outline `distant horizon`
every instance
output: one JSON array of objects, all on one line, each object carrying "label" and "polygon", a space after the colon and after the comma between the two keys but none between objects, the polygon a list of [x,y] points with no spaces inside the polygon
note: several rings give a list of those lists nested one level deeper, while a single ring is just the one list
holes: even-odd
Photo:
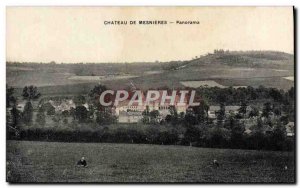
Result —
[{"label": "distant horizon", "polygon": [[[50,64],[54,62],[56,64],[115,64],[134,63],[164,63],[177,62],[181,62],[194,60],[196,59],[195,57],[197,56],[194,56],[194,58],[183,60],[162,61],[156,60],[158,61],[144,61],[128,62],[124,61],[126,62],[89,62],[58,62],[54,60],[49,62],[43,62],[33,61],[29,62],[17,61],[6,60],[6,63],[10,63],[8,64],[15,63],[24,63],[31,64],[29,63],[36,64]],[[285,51],[264,50],[243,50],[238,51],[238,50],[233,51],[229,50],[229,52],[269,52],[284,53],[295,56],[294,55],[294,51],[293,53],[283,52]],[[212,52],[207,52],[206,54],[200,55],[196,58],[198,59],[202,57],[199,56],[205,56],[209,54],[213,54],[213,50]],[[227,49],[215,49],[218,50],[223,50],[227,51]]]}]

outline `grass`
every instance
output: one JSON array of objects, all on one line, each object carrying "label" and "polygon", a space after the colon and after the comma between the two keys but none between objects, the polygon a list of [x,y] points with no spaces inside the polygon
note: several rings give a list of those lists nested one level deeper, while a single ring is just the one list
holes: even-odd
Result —
[{"label": "grass", "polygon": [[[288,152],[255,151],[245,150],[218,149],[200,148],[180,146],[143,145],[131,144],[89,143],[68,143],[46,142],[14,141],[7,141],[7,179],[11,182],[203,182],[214,182],[218,183],[223,182],[281,182],[294,182],[294,152]],[[75,167],[76,163],[84,155],[88,163],[88,168],[81,168]],[[213,159],[219,160],[220,165],[219,169],[211,164]],[[284,165],[288,165],[288,169],[284,170]]]}]

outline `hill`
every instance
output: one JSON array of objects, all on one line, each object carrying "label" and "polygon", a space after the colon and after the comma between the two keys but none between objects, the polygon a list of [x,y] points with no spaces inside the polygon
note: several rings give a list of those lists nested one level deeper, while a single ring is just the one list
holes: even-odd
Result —
[{"label": "hill", "polygon": [[196,65],[200,63],[214,63],[233,66],[249,67],[266,68],[270,68],[293,69],[293,66],[294,56],[290,54],[282,52],[272,51],[232,51],[214,50],[216,51],[212,54],[208,54],[197,59],[193,60],[192,65]]},{"label": "hill", "polygon": [[[263,51],[251,51],[249,52],[217,52],[213,54],[209,54],[189,61],[168,63],[164,68],[164,72],[158,74],[141,76],[131,80],[134,84],[143,89],[167,86],[171,88],[184,87],[183,82],[188,81],[192,82],[203,81],[213,81],[220,85],[227,87],[231,86],[236,87],[241,87],[248,86],[257,87],[260,85],[267,87],[273,87],[286,90],[294,86],[294,81],[286,78],[287,77],[294,77],[294,59],[293,55],[281,52]],[[118,85],[118,82],[110,82],[110,85]],[[208,88],[211,85],[207,84]]]},{"label": "hill", "polygon": [[100,83],[108,86],[114,89],[127,88],[133,84],[137,87],[143,89],[162,87],[166,86],[170,88],[195,87],[205,86],[210,87],[217,85],[224,87],[241,87],[250,86],[257,87],[260,85],[287,90],[294,86],[294,56],[283,52],[265,51],[231,51],[215,50],[214,53],[196,57],[192,60],[182,61],[147,63],[142,62],[138,63],[101,63],[97,64],[93,63],[81,64],[63,64],[11,63],[7,63],[7,84],[20,89],[26,85],[34,85],[38,86],[44,95],[51,94],[61,94],[86,93],[95,85]]}]

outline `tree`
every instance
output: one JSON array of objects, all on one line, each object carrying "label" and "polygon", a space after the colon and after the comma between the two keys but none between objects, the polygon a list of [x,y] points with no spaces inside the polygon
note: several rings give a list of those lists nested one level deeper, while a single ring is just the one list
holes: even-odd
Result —
[{"label": "tree", "polygon": [[224,92],[219,92],[217,95],[216,101],[222,104],[224,104],[225,101],[227,101],[227,95],[224,94]]},{"label": "tree", "polygon": [[100,85],[97,85],[90,91],[88,95],[89,95],[89,96],[93,101],[94,104],[100,105],[99,99],[101,94],[106,90],[107,90],[106,86],[102,85],[98,84]]},{"label": "tree", "polygon": [[250,148],[253,149],[263,149],[263,148],[266,143],[264,131],[264,126],[262,121],[261,118],[258,118],[257,120],[257,124],[252,127],[252,131],[249,142],[248,143]]},{"label": "tree", "polygon": [[249,114],[249,117],[254,117],[259,116],[259,112],[258,108],[254,107],[253,106]]},{"label": "tree", "polygon": [[36,123],[37,123],[42,126],[44,126],[46,122],[46,118],[44,109],[43,108],[39,108],[36,119]]},{"label": "tree", "polygon": [[86,103],[86,100],[84,96],[82,95],[80,95],[76,97],[75,96],[74,101],[75,105],[78,106],[82,105]]},{"label": "tree", "polygon": [[221,103],[220,106],[220,110],[218,112],[217,118],[218,122],[222,122],[225,118],[225,114],[226,116],[225,111],[225,107],[224,103]]},{"label": "tree", "polygon": [[206,110],[210,108],[208,106],[205,102],[204,104],[204,100],[203,102],[202,100],[199,106],[195,106],[192,108],[196,118],[197,122],[197,123],[201,123],[205,122],[206,119],[207,121],[207,115]]},{"label": "tree", "polygon": [[188,125],[186,126],[186,130],[184,136],[184,137],[187,142],[189,142],[190,147],[192,144],[192,142],[196,142],[200,140],[201,136],[201,131],[197,126],[193,125]]},{"label": "tree", "polygon": [[184,112],[180,112],[179,115],[179,119],[180,121],[184,120],[185,116],[185,113]]},{"label": "tree", "polygon": [[202,103],[202,105],[204,109],[206,116],[206,122],[208,122],[209,118],[208,112],[209,110],[209,105],[207,104],[208,103],[203,100]]},{"label": "tree", "polygon": [[231,134],[229,130],[225,128],[223,128],[219,126],[217,126],[210,128],[208,131],[207,139],[209,140],[210,147],[223,147],[227,145],[228,141],[230,141],[231,135],[229,134]]},{"label": "tree", "polygon": [[160,115],[158,110],[154,110],[150,112],[150,115],[149,113],[151,123],[157,123],[159,115]]},{"label": "tree", "polygon": [[243,114],[244,117],[244,119],[247,112],[247,104],[245,100],[244,99],[241,103],[241,106],[238,111],[239,111],[239,113]]},{"label": "tree", "polygon": [[275,107],[273,109],[275,115],[277,116],[281,116],[281,107],[279,106]]},{"label": "tree", "polygon": [[24,99],[27,99],[29,96],[28,88],[26,85],[23,89],[23,91],[22,95]]},{"label": "tree", "polygon": [[187,126],[190,125],[196,125],[197,124],[197,120],[194,113],[191,111],[187,111],[187,113],[185,115],[184,121],[185,120],[184,122],[186,126],[187,124]]},{"label": "tree", "polygon": [[49,102],[46,103],[42,105],[43,110],[48,114],[46,115],[55,115],[55,109],[51,103]]},{"label": "tree", "polygon": [[38,99],[41,95],[37,88],[38,87],[36,87],[32,85],[30,86],[26,86],[23,88],[23,92],[22,94],[23,98],[29,100],[34,99]]},{"label": "tree", "polygon": [[150,116],[149,118],[150,114],[149,106],[147,105],[145,110],[142,112],[142,116],[143,116],[141,121],[145,124],[148,124],[150,121]]},{"label": "tree", "polygon": [[277,121],[277,122],[272,133],[271,132],[270,141],[270,145],[272,145],[272,149],[279,150],[283,150],[285,145],[284,144],[286,140],[286,129],[284,125],[279,121]]},{"label": "tree", "polygon": [[21,113],[16,107],[16,106],[15,104],[11,110],[12,120],[12,126],[16,128],[19,124],[21,120]]},{"label": "tree", "polygon": [[171,123],[175,125],[178,124],[178,114],[176,109],[175,106],[171,106],[170,105],[169,110],[171,117]]},{"label": "tree", "polygon": [[92,120],[93,118],[94,120],[94,116],[95,110],[93,105],[89,105],[88,108],[88,118]]},{"label": "tree", "polygon": [[165,120],[167,123],[171,123],[172,117],[169,113],[167,116],[166,114]]},{"label": "tree", "polygon": [[295,98],[295,91],[294,87],[291,87],[290,91],[289,89],[288,91],[288,95],[290,98],[290,99],[294,100]]},{"label": "tree", "polygon": [[263,109],[262,116],[268,118],[269,117],[271,112],[272,112],[272,107],[270,102],[266,102],[268,103],[265,103]]},{"label": "tree", "polygon": [[33,113],[33,109],[32,105],[30,101],[28,101],[25,105],[23,113],[23,122],[27,125],[31,124],[32,123]]},{"label": "tree", "polygon": [[70,111],[65,110],[63,111],[62,111],[61,115],[64,117],[68,117],[70,113],[68,112]]},{"label": "tree", "polygon": [[75,118],[80,122],[85,122],[87,120],[88,112],[86,108],[87,107],[81,106],[77,106],[75,109]]},{"label": "tree", "polygon": [[271,88],[269,92],[270,97],[271,97],[275,100],[273,101],[281,102],[283,100],[283,96],[281,92],[279,90],[275,88]]},{"label": "tree", "polygon": [[68,123],[68,119],[66,118],[65,119],[64,117],[63,122],[66,126]]},{"label": "tree", "polygon": [[75,109],[76,108],[72,107],[70,109],[69,115],[70,113],[70,116],[74,117],[73,118],[74,121],[76,118],[75,113]]},{"label": "tree", "polygon": [[59,123],[62,119],[62,117],[58,114],[57,114],[53,116],[52,119],[55,123]]},{"label": "tree", "polygon": [[243,143],[244,139],[243,140],[244,135],[243,137],[245,131],[245,127],[244,124],[240,123],[240,122],[233,119],[230,123],[231,139],[230,138],[231,142],[231,146],[234,148],[239,148],[243,147]]},{"label": "tree", "polygon": [[98,125],[108,125],[114,123],[116,120],[115,116],[113,116],[111,112],[109,110],[106,110],[102,111],[97,111],[96,114],[96,121]]},{"label": "tree", "polygon": [[261,118],[257,118],[257,122],[252,128],[252,132],[255,133],[263,133],[264,132],[264,128],[262,119]]},{"label": "tree", "polygon": [[12,87],[8,87],[8,85],[6,85],[6,107],[10,107],[12,102],[14,105],[16,102],[16,98],[13,96],[14,92],[14,88]]}]

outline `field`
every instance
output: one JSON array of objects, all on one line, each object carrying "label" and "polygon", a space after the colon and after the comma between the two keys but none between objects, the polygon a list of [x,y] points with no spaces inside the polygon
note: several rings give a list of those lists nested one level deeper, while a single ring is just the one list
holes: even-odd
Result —
[{"label": "field", "polygon": [[109,76],[111,77],[105,76],[72,76],[67,78],[70,80],[87,81],[104,81],[111,80],[126,79],[133,78],[137,76],[129,75],[125,75],[127,76]]},{"label": "field", "polygon": [[288,80],[294,81],[294,77],[292,76],[288,77],[283,77]]},{"label": "field", "polygon": [[38,87],[42,95],[81,94],[86,94],[96,85],[100,83],[105,85],[111,89],[128,89],[134,84],[137,88],[144,89],[164,87],[175,88],[183,88],[187,86],[196,87],[205,84],[209,86],[218,86],[229,87],[248,86],[257,87],[260,85],[287,90],[294,86],[294,55],[280,52],[261,51],[231,52],[227,54],[210,54],[204,55],[196,59],[183,61],[146,63],[147,62],[127,63],[101,63],[71,64],[15,63],[11,62],[6,65],[6,83],[10,86],[15,87],[18,94],[22,93],[22,88],[26,85],[34,85]]},{"label": "field", "polygon": [[[180,146],[122,144],[97,143],[68,143],[46,142],[12,141],[7,141],[7,179],[12,182],[204,182],[282,182],[287,182],[291,183],[295,181],[294,160],[294,152],[289,152],[254,151],[246,150],[215,149]],[[82,157],[84,155],[88,163],[88,168],[83,168],[75,167],[76,162]],[[220,167],[215,167],[211,164],[213,159],[219,160]],[[289,168],[284,169],[285,165]]]},{"label": "field", "polygon": [[212,80],[208,80],[204,81],[184,81],[180,83],[187,87],[196,88],[197,88],[201,86],[208,87],[216,87],[225,88],[224,86],[219,84],[216,82]]}]

